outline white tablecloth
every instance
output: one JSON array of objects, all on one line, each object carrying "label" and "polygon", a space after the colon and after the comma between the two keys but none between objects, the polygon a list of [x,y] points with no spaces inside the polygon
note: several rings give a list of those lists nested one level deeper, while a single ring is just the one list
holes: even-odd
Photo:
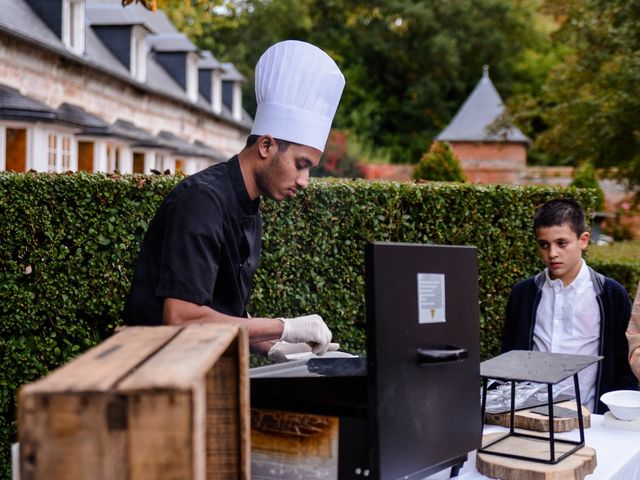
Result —
[{"label": "white tablecloth", "polygon": [[[604,427],[603,416],[591,414],[591,427],[585,430],[585,444],[595,449],[596,453],[597,466],[593,474],[587,476],[584,480],[640,480],[640,431],[636,431]],[[457,478],[461,480],[484,480],[489,478],[479,473],[475,467],[475,452],[471,452]],[[556,434],[558,438],[568,438],[574,440],[579,440],[579,433],[577,429],[571,432]],[[440,480],[449,478],[450,469],[428,477],[429,480]],[[501,431],[505,433],[508,429],[495,426],[485,426],[484,434]]]}]

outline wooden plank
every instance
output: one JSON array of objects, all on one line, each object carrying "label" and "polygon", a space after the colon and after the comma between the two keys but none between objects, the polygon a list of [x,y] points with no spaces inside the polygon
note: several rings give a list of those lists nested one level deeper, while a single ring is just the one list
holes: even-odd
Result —
[{"label": "wooden plank", "polygon": [[209,324],[199,324],[185,328],[168,344],[154,355],[152,359],[141,366],[117,386],[117,392],[122,393],[153,389],[171,389],[186,390],[191,388],[201,380],[233,341],[240,331],[240,327],[227,325]]},{"label": "wooden plank", "polygon": [[206,400],[207,404],[206,413],[206,450],[207,480],[213,480],[234,479],[239,478],[239,468],[241,459],[239,417],[239,403],[238,368],[236,359],[229,355],[223,355],[207,375],[206,382]]},{"label": "wooden plank", "polygon": [[[597,464],[595,449],[586,446],[555,465],[550,465],[532,461],[521,460],[488,454],[477,454],[476,459],[476,467],[480,473],[488,477],[498,479],[523,480],[581,480],[594,471]],[[540,458],[549,458],[549,442],[532,440],[516,437],[512,437],[490,448],[497,450]],[[573,446],[556,443],[556,455],[573,448]],[[505,434],[497,433],[483,436],[483,445]]]},{"label": "wooden plank", "polygon": [[[547,416],[532,412],[531,409],[515,411],[514,422],[515,428],[520,428],[534,431],[549,432],[549,418]],[[570,431],[579,427],[578,418],[560,418],[554,417],[554,431],[557,433]],[[496,425],[506,427],[510,427],[510,413],[504,413],[496,414],[485,412],[485,424]],[[582,405],[584,428],[590,428],[591,424],[590,422],[591,418],[589,410]],[[562,407],[576,411],[576,403],[573,399],[568,401],[557,403],[556,406]]]},{"label": "wooden plank", "polygon": [[192,392],[161,391],[147,392],[129,395],[127,404],[128,418],[128,436],[129,480],[146,480],[150,479],[177,480],[194,479],[193,461],[194,451],[192,432]]},{"label": "wooden plank", "polygon": [[32,479],[65,480],[123,480],[127,479],[126,458],[126,431],[115,424],[105,413],[109,408],[110,399],[106,396],[97,394],[83,396],[76,394],[60,394],[49,397],[42,395],[32,395],[21,399],[19,439],[21,447],[20,452],[23,478]]},{"label": "wooden plank", "polygon": [[28,395],[38,393],[53,394],[57,392],[100,392],[108,391],[131,370],[137,367],[149,357],[159,350],[177,334],[183,327],[164,326],[152,327],[129,327],[122,330],[95,347],[89,350],[69,363],[55,370],[39,381],[26,385],[22,389],[22,395]]},{"label": "wooden plank", "polygon": [[239,367],[238,382],[239,380],[239,402],[240,414],[239,418],[240,426],[240,479],[247,480],[251,479],[251,423],[250,390],[249,353],[250,355],[249,339],[247,331],[242,327],[237,336],[237,360]]}]

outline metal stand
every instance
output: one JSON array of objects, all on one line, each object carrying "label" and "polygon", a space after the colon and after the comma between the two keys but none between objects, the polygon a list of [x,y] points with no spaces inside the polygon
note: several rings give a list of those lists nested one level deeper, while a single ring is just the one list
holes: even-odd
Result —
[{"label": "metal stand", "polygon": [[[580,441],[575,441],[564,439],[555,438],[554,426],[553,403],[553,384],[547,383],[549,418],[549,437],[544,437],[517,432],[514,427],[515,421],[515,380],[511,380],[511,397],[510,420],[510,432],[478,450],[478,453],[487,454],[531,461],[548,464],[556,464],[575,452],[585,445],[584,428],[584,422],[582,413],[578,377],[577,371],[573,376],[580,437]],[[496,444],[505,440],[510,437],[517,437],[533,439],[537,441],[548,440],[550,447],[550,459],[543,459],[508,453],[488,450],[488,448]],[[488,377],[483,377],[482,405],[481,410],[481,417],[484,421],[488,381]],[[574,445],[574,448],[564,453],[560,456],[556,458],[556,443],[560,443]]]}]

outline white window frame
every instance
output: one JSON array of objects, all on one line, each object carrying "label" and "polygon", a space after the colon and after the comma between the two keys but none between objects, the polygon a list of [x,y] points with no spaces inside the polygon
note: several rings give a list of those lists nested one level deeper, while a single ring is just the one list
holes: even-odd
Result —
[{"label": "white window frame", "polygon": [[146,74],[147,54],[148,50],[146,38],[147,32],[144,28],[138,25],[134,25],[132,29],[130,51],[130,72],[133,78],[139,82],[144,83],[146,80]]},{"label": "white window frame", "polygon": [[7,122],[3,122],[0,126],[0,130],[2,130],[2,148],[0,151],[0,171],[6,170],[6,129],[22,129],[26,131],[25,171],[28,171],[37,167],[33,157],[34,147],[33,149],[34,133],[33,124],[9,121]]},{"label": "white window frame", "polygon": [[57,171],[58,157],[58,137],[55,133],[49,132],[47,135],[47,173],[54,173]]},{"label": "white window frame", "polygon": [[233,84],[233,97],[232,112],[232,116],[236,121],[240,122],[242,119],[242,109],[243,111],[242,102],[242,83],[236,80]]},{"label": "white window frame", "polygon": [[[0,124],[0,171],[6,171],[6,130],[7,126],[3,124]],[[26,160],[25,165],[26,167]]]},{"label": "white window frame", "polygon": [[115,171],[122,172],[122,166],[121,164],[122,160],[121,155],[122,157],[122,147],[119,143],[107,142],[106,145],[106,173],[114,173]]},{"label": "white window frame", "polygon": [[46,132],[46,146],[47,152],[46,156],[47,160],[46,166],[49,173],[60,173],[77,170],[77,151],[76,140],[71,132],[65,132],[50,130]]},{"label": "white window frame", "polygon": [[188,52],[186,62],[186,92],[189,99],[193,102],[197,102],[198,96],[198,58],[197,54],[192,52]]},{"label": "white window frame", "polygon": [[85,48],[85,0],[63,0],[62,5],[62,39],[63,43],[67,49],[79,55],[83,55]]},{"label": "white window frame", "polygon": [[211,101],[213,112],[219,115],[222,111],[222,73],[220,69],[215,69],[212,71],[211,86],[212,89],[211,94]]}]

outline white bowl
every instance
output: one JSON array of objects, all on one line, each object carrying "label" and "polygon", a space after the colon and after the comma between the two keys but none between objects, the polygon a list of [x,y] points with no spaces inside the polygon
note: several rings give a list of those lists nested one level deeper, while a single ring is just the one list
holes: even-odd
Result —
[{"label": "white bowl", "polygon": [[612,414],[618,419],[630,421],[640,418],[640,391],[626,390],[619,390],[605,393],[599,399],[608,406]]}]

